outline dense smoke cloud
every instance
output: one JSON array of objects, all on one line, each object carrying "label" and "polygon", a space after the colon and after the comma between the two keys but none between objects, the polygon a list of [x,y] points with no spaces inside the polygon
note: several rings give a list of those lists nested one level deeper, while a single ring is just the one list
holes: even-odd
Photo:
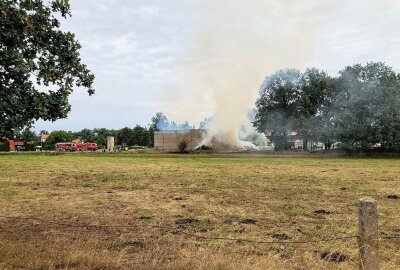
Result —
[{"label": "dense smoke cloud", "polygon": [[[167,88],[165,110],[169,118],[180,121],[187,120],[191,123],[197,123],[206,116],[214,116],[205,143],[209,143],[213,139],[234,146],[244,146],[237,136],[241,126],[248,126],[247,109],[254,107],[259,87],[265,76],[281,68],[292,67],[303,69],[313,64],[316,57],[324,55],[324,50],[321,46],[326,42],[327,31],[333,27],[331,20],[338,19],[331,13],[348,14],[355,11],[373,15],[377,9],[387,9],[397,4],[392,1],[363,1],[359,0],[342,6],[338,1],[297,1],[295,6],[292,1],[263,0],[202,0],[193,4],[193,21],[194,25],[193,38],[177,64],[177,71],[181,77],[180,83]],[[347,18],[337,23],[345,23]]]}]

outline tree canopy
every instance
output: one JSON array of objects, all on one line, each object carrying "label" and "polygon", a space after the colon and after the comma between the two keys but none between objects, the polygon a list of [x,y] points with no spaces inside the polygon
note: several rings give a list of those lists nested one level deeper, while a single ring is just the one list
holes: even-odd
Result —
[{"label": "tree canopy", "polygon": [[183,123],[177,123],[174,121],[169,121],[165,115],[161,112],[158,112],[152,119],[151,128],[156,131],[175,130],[184,130],[193,129],[193,126],[191,125],[186,121]]},{"label": "tree canopy", "polygon": [[14,131],[30,125],[36,120],[40,119],[54,121],[61,118],[65,118],[70,110],[68,99],[73,90],[74,85],[87,88],[90,96],[94,93],[93,84],[94,76],[87,67],[81,61],[79,50],[81,46],[76,39],[73,33],[61,31],[59,17],[66,18],[71,15],[68,0],[53,0],[44,2],[43,0],[1,0],[0,6],[0,137],[13,135]]},{"label": "tree canopy", "polygon": [[394,70],[383,63],[369,63],[365,66],[358,64],[349,66],[342,70],[336,84],[338,91],[333,107],[334,115],[331,120],[336,128],[336,138],[350,148],[356,146],[365,150],[374,144],[381,144],[381,148],[396,149],[400,149],[400,76]]},{"label": "tree canopy", "polygon": [[314,68],[308,69],[303,73],[294,69],[281,70],[267,77],[260,89],[260,96],[256,102],[257,112],[254,124],[258,131],[266,133],[277,149],[285,148],[289,141],[297,138],[305,141],[310,140],[324,143],[327,149],[335,142],[340,142],[343,148],[352,149],[367,149],[378,146],[382,149],[400,150],[400,76],[392,68],[381,62],[372,62],[365,65],[357,64],[345,67],[339,74],[338,78],[332,78],[324,72]]},{"label": "tree canopy", "polygon": [[74,139],[74,135],[71,131],[67,131],[59,130],[58,131],[54,131],[49,134],[49,136],[46,141],[47,144],[52,146],[56,144],[57,143],[66,142],[70,142]]}]

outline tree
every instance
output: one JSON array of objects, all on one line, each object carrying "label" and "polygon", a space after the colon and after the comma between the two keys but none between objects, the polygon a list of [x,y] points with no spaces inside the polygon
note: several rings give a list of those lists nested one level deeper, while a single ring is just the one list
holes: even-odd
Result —
[{"label": "tree", "polygon": [[398,135],[400,131],[400,76],[394,72],[392,68],[380,62],[375,63],[371,62],[364,66],[359,64],[349,66],[342,70],[336,84],[338,93],[334,102],[334,108],[335,116],[333,120],[336,128],[337,139],[350,148],[356,148],[367,149],[380,142],[382,149],[399,149],[400,145],[400,139]]},{"label": "tree", "polygon": [[307,141],[310,140],[319,141],[324,143],[329,149],[333,139],[329,136],[330,132],[329,127],[326,122],[329,118],[328,109],[332,103],[332,97],[335,91],[334,84],[334,79],[329,76],[326,72],[315,69],[317,68],[306,69],[306,71],[302,74],[301,83],[300,100],[298,104],[296,119],[294,122],[293,129],[297,132],[297,136],[303,140],[303,149],[307,149]]},{"label": "tree", "polygon": [[86,87],[90,96],[95,92],[92,87],[94,76],[85,65],[81,63],[79,51],[81,47],[73,34],[69,32],[64,32],[60,30],[59,14],[64,18],[71,16],[70,7],[68,0],[50,0],[48,4],[44,4],[42,0],[1,0],[0,5],[0,130],[0,137],[13,135],[14,131],[32,125],[35,120],[41,119],[49,121],[54,121],[61,118],[65,118],[70,110],[68,99],[73,90],[73,85]]},{"label": "tree", "polygon": [[153,128],[154,131],[157,131],[164,130],[164,128],[168,127],[169,123],[167,117],[161,112],[157,112],[155,116],[153,117],[152,118],[150,127]]},{"label": "tree", "polygon": [[136,125],[133,129],[133,141],[132,145],[143,146],[148,146],[148,144],[149,138],[148,140],[149,133],[147,129],[138,125]]},{"label": "tree", "polygon": [[21,133],[20,138],[22,141],[27,142],[32,142],[36,140],[36,136],[35,132],[29,129],[30,128],[25,128]]},{"label": "tree", "polygon": [[153,118],[152,116],[152,121],[150,125],[155,131],[175,130],[186,130],[194,128],[186,121],[183,123],[177,123],[174,121],[169,122],[167,118],[162,112],[158,112]]},{"label": "tree", "polygon": [[1,141],[0,139],[0,152],[9,152],[10,150],[10,144],[8,140]]},{"label": "tree", "polygon": [[281,70],[267,77],[259,90],[260,96],[256,103],[257,111],[255,118],[254,125],[259,132],[266,133],[268,137],[274,144],[276,150],[288,149],[289,133],[292,129],[293,122],[297,116],[301,86],[301,79],[302,79],[300,71],[293,69],[288,69],[284,70]]},{"label": "tree", "polygon": [[133,140],[134,134],[133,130],[127,127],[117,130],[116,139],[118,143],[118,144],[131,145],[133,145]]},{"label": "tree", "polygon": [[117,131],[115,130],[111,130],[104,128],[94,128],[92,132],[95,136],[95,140],[94,140],[98,145],[98,147],[102,147],[105,148],[107,144],[107,137],[110,136],[116,137],[117,133]]},{"label": "tree", "polygon": [[150,148],[154,147],[154,129],[151,125],[148,130],[148,147],[152,147]]},{"label": "tree", "polygon": [[181,140],[183,141],[180,141],[179,146],[178,144],[179,151],[182,155],[183,154],[187,152],[187,148],[188,144],[185,140]]},{"label": "tree", "polygon": [[66,131],[61,130],[57,131],[54,131],[49,134],[49,136],[46,141],[46,144],[52,146],[56,144],[57,143],[64,142],[68,142],[72,141],[73,137],[73,133],[69,131]]},{"label": "tree", "polygon": [[80,139],[84,142],[94,142],[96,139],[96,135],[94,131],[95,130],[86,129],[84,129],[74,134],[75,138],[79,138]]},{"label": "tree", "polygon": [[372,62],[365,65],[357,64],[350,66],[339,72],[340,76],[336,78],[331,78],[324,72],[314,68],[308,69],[302,74],[295,70],[281,70],[272,75],[267,77],[260,91],[260,96],[256,103],[258,111],[254,123],[260,133],[265,131],[277,149],[284,149],[287,144],[289,132],[293,131],[297,138],[303,139],[305,143],[309,139],[324,143],[327,150],[335,142],[340,142],[344,148],[365,150],[380,145],[382,150],[400,150],[400,76],[390,67],[380,62]]}]

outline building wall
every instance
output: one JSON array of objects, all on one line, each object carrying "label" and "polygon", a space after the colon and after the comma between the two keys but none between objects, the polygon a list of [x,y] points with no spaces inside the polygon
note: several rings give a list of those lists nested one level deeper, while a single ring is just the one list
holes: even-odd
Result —
[{"label": "building wall", "polygon": [[187,142],[187,150],[194,150],[201,142],[205,131],[200,129],[193,129],[189,130],[184,130],[164,131],[154,132],[154,145],[155,149],[160,150],[178,150],[180,142],[185,141]]}]

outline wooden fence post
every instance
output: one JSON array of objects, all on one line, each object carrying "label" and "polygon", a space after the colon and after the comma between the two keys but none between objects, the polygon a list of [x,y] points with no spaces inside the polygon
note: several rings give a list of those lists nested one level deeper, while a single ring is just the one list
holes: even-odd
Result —
[{"label": "wooden fence post", "polygon": [[370,198],[363,198],[358,201],[359,215],[359,231],[360,259],[360,263],[359,270],[378,270],[380,262],[379,253],[378,240],[379,236],[378,229],[378,218],[377,203],[374,199]]}]

